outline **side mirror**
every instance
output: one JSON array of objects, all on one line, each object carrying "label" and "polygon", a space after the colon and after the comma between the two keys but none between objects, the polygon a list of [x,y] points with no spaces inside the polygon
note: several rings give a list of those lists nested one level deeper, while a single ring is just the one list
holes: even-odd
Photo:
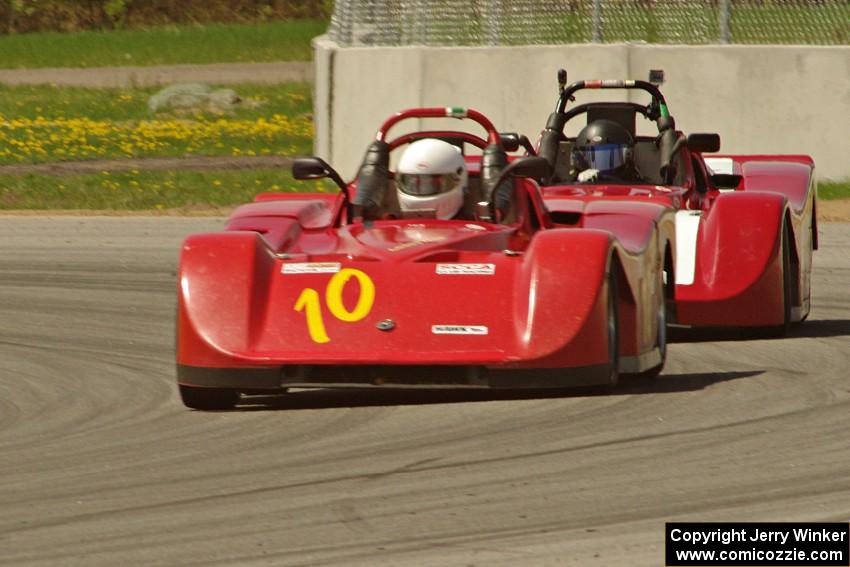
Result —
[{"label": "side mirror", "polygon": [[520,146],[520,138],[519,134],[511,132],[500,132],[500,142],[503,148],[507,152],[513,152],[518,150]]},{"label": "side mirror", "polygon": [[292,174],[295,179],[300,180],[310,180],[328,178],[335,182],[345,194],[347,191],[347,186],[337,172],[328,164],[320,158],[316,157],[301,157],[294,160],[292,164]]},{"label": "side mirror", "polygon": [[300,180],[306,180],[326,178],[331,177],[332,168],[323,160],[317,157],[302,157],[294,160],[292,164],[292,174],[295,179]]},{"label": "side mirror", "polygon": [[336,170],[335,170],[321,158],[313,156],[309,157],[296,158],[293,162],[291,167],[293,177],[297,180],[310,180],[326,178],[331,179],[340,189],[343,195],[345,207],[348,214],[348,219],[352,218],[351,203],[350,195],[347,186]]},{"label": "side mirror", "polygon": [[521,146],[527,153],[530,157],[536,155],[536,151],[527,136],[511,132],[500,133],[500,141],[501,145],[506,152],[513,152],[519,150]]},{"label": "side mirror", "polygon": [[718,152],[720,149],[720,138],[719,134],[713,133],[696,133],[694,134],[690,134],[687,139],[687,145],[690,150],[701,153],[707,153]]}]

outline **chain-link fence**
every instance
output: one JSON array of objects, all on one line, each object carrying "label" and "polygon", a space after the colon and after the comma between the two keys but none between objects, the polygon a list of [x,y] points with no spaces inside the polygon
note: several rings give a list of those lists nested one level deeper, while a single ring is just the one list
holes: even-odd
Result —
[{"label": "chain-link fence", "polygon": [[336,0],[329,32],[330,38],[342,46],[373,46],[528,45],[537,44],[641,42],[672,44],[805,44],[850,45],[850,0]]}]

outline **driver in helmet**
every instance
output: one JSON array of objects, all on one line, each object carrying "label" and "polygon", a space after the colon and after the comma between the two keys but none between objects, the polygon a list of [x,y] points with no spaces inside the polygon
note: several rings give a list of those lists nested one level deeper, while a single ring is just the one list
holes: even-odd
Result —
[{"label": "driver in helmet", "polygon": [[399,205],[403,215],[414,216],[418,214],[443,219],[450,219],[456,217],[463,206],[468,177],[463,155],[458,147],[442,140],[427,138],[411,143],[400,158],[396,171],[396,181]]},{"label": "driver in helmet", "polygon": [[634,141],[632,135],[621,125],[611,120],[599,119],[590,123],[579,132],[572,151],[572,161],[575,179],[581,183],[632,183],[642,181],[634,162]]}]

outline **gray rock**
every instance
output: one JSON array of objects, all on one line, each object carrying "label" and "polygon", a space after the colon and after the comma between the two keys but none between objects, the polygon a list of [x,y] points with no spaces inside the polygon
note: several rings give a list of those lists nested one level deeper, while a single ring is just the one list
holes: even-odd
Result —
[{"label": "gray rock", "polygon": [[233,89],[223,89],[213,90],[207,85],[195,83],[177,84],[168,86],[151,96],[148,102],[148,107],[152,113],[173,110],[188,110],[195,109],[200,110],[225,111],[233,108],[243,101]]}]

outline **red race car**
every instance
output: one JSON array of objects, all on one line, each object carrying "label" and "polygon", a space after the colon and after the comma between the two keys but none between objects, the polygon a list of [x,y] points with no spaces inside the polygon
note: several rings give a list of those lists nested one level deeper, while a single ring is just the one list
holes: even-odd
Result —
[{"label": "red race car", "polygon": [[[397,113],[380,127],[353,182],[347,183],[321,158],[296,159],[292,172],[297,179],[328,178],[339,186],[339,194],[264,194],[233,212],[223,232],[193,235],[185,239],[180,256],[176,353],[178,382],[184,404],[195,409],[222,409],[237,405],[241,393],[281,392],[290,387],[555,388],[580,385],[614,385],[620,372],[657,374],[665,362],[666,302],[673,297],[671,270],[676,237],[676,209],[659,198],[594,198],[567,188],[547,206],[537,180],[551,176],[549,162],[538,156],[508,156],[522,145],[534,153],[524,136],[501,135],[481,112],[461,108],[420,108]],[[485,136],[450,130],[420,131],[389,138],[388,131],[402,119],[459,118],[479,124]]]},{"label": "red race car", "polygon": [[[663,71],[652,71],[649,81],[627,80],[578,81],[566,87],[566,72],[559,71],[559,100],[540,138],[538,150],[551,166],[543,191],[547,211],[554,224],[609,230],[632,252],[639,252],[647,241],[645,226],[635,226],[636,218],[660,207],[675,214],[675,236],[658,260],[664,262],[668,323],[691,326],[755,328],[773,335],[783,335],[789,324],[805,320],[810,310],[812,251],[817,248],[816,191],[813,159],[804,155],[705,155],[719,151],[720,141],[718,134],[692,134],[686,137],[678,130],[658,87],[663,81]],[[589,89],[623,89],[643,91],[651,98],[647,106],[632,102],[593,102],[567,107],[578,91]],[[636,116],[653,121],[658,131],[644,136],[636,134]],[[581,129],[574,138],[564,135],[565,126],[576,117]]]}]

